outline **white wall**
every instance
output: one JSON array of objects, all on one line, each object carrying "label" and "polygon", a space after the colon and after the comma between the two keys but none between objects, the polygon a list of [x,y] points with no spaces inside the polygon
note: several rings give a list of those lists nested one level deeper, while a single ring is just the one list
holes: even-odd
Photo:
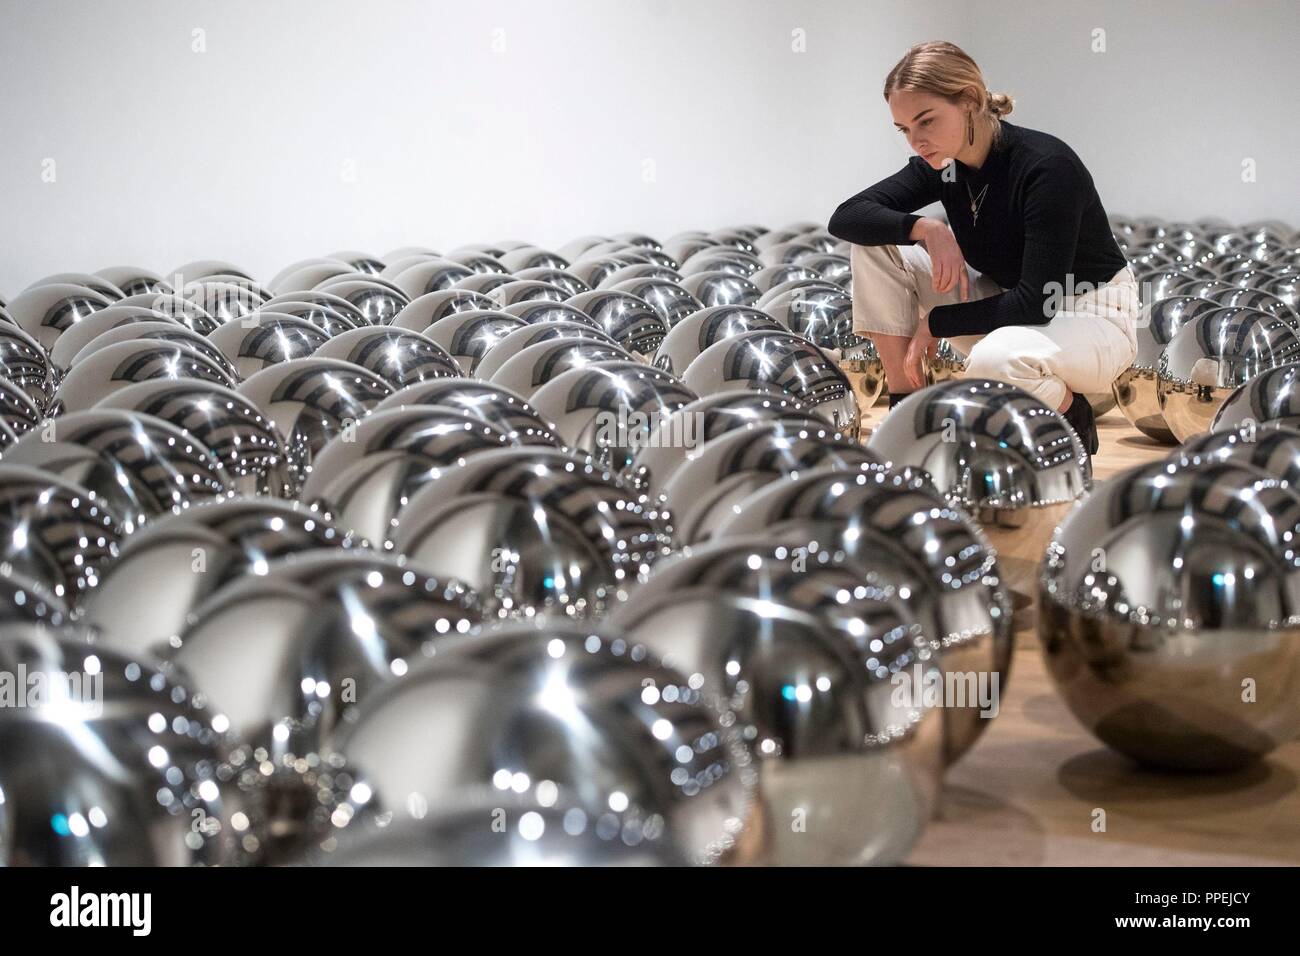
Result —
[{"label": "white wall", "polygon": [[[165,272],[193,258],[228,258],[266,280],[289,261],[351,247],[378,254],[407,243],[446,248],[469,242],[515,239],[556,246],[578,235],[638,229],[663,237],[683,229],[828,217],[835,204],[868,177],[903,164],[878,91],[886,70],[910,44],[957,29],[965,13],[960,2],[713,0],[523,0],[495,3],[328,0],[107,0],[92,2],[0,0],[0,218],[5,224],[0,293],[10,297],[43,274],[129,263]],[[206,30],[206,53],[190,50],[195,28]],[[55,159],[56,182],[41,182],[44,159]],[[795,29],[805,30],[806,53],[791,50]],[[350,161],[356,182],[342,179]]]},{"label": "white wall", "polygon": [[[1089,166],[1108,212],[1192,219],[1215,214],[1236,222],[1278,217],[1300,229],[1300,73],[1297,68],[1300,1],[1282,0],[1041,0],[1031,5],[1015,0],[981,0],[970,25],[971,49],[992,88],[1007,91],[1018,99],[1011,121],[1051,132],[1068,142]],[[1091,52],[1092,30],[1105,29],[1106,53]],[[1256,182],[1242,182],[1243,159],[1255,159]]]},{"label": "white wall", "polygon": [[[842,198],[902,166],[908,154],[879,93],[885,73],[910,44],[926,39],[951,38],[979,60],[990,84],[1019,98],[1012,120],[1060,135],[1085,157],[1110,211],[1178,216],[1283,217],[1300,226],[1300,190],[1288,161],[1300,151],[1294,56],[1286,46],[1296,26],[1297,0],[1112,2],[917,0],[519,0],[495,3],[440,0],[0,0],[0,293],[8,297],[47,273],[135,263],[164,273],[191,258],[228,258],[266,280],[290,261],[349,247],[380,254],[396,246],[519,239],[556,247],[576,235],[639,229],[663,237],[683,229],[826,218]],[[1258,183],[1240,183],[1241,157],[1258,159]],[[1107,28],[1109,52],[1090,53],[1090,30]],[[206,52],[192,52],[194,29],[206,30]],[[804,30],[806,53],[791,49],[794,30]],[[46,159],[55,160],[55,182],[41,181]]]}]

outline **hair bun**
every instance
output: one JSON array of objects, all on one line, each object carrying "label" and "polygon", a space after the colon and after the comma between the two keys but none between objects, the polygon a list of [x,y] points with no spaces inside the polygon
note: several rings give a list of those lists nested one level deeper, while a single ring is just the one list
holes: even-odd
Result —
[{"label": "hair bun", "polygon": [[998,116],[1004,116],[1012,112],[1014,105],[1014,101],[1011,97],[1004,93],[995,93],[989,92],[987,98],[987,103],[989,111]]}]

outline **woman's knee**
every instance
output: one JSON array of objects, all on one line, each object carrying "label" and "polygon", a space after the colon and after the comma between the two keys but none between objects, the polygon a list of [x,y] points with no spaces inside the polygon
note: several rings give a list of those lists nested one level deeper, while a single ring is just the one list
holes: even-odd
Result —
[{"label": "woman's knee", "polygon": [[965,376],[990,378],[999,380],[1020,379],[1025,376],[1023,345],[1017,345],[1014,335],[1008,334],[1007,329],[997,329],[982,338],[972,346],[967,355],[965,366]]}]

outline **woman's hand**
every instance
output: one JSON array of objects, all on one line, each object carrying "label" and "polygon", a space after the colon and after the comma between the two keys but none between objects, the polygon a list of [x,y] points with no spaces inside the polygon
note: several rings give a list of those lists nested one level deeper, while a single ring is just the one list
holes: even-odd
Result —
[{"label": "woman's hand", "polygon": [[921,240],[932,262],[932,285],[935,292],[946,293],[955,287],[959,289],[959,299],[964,302],[969,300],[969,275],[965,261],[951,228],[939,220],[926,218],[917,223],[921,226]]},{"label": "woman's hand", "polygon": [[914,391],[926,386],[925,360],[934,354],[937,340],[931,335],[926,319],[922,319],[906,350],[904,361],[905,372],[908,383]]}]

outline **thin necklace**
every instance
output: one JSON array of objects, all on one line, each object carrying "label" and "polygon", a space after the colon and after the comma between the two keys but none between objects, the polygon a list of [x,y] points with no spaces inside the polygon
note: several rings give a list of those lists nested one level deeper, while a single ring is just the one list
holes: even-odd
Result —
[{"label": "thin necklace", "polygon": [[980,192],[978,199],[971,194],[970,186],[967,181],[966,186],[970,200],[970,207],[972,215],[972,224],[977,225],[979,211],[989,187],[987,183]]}]

